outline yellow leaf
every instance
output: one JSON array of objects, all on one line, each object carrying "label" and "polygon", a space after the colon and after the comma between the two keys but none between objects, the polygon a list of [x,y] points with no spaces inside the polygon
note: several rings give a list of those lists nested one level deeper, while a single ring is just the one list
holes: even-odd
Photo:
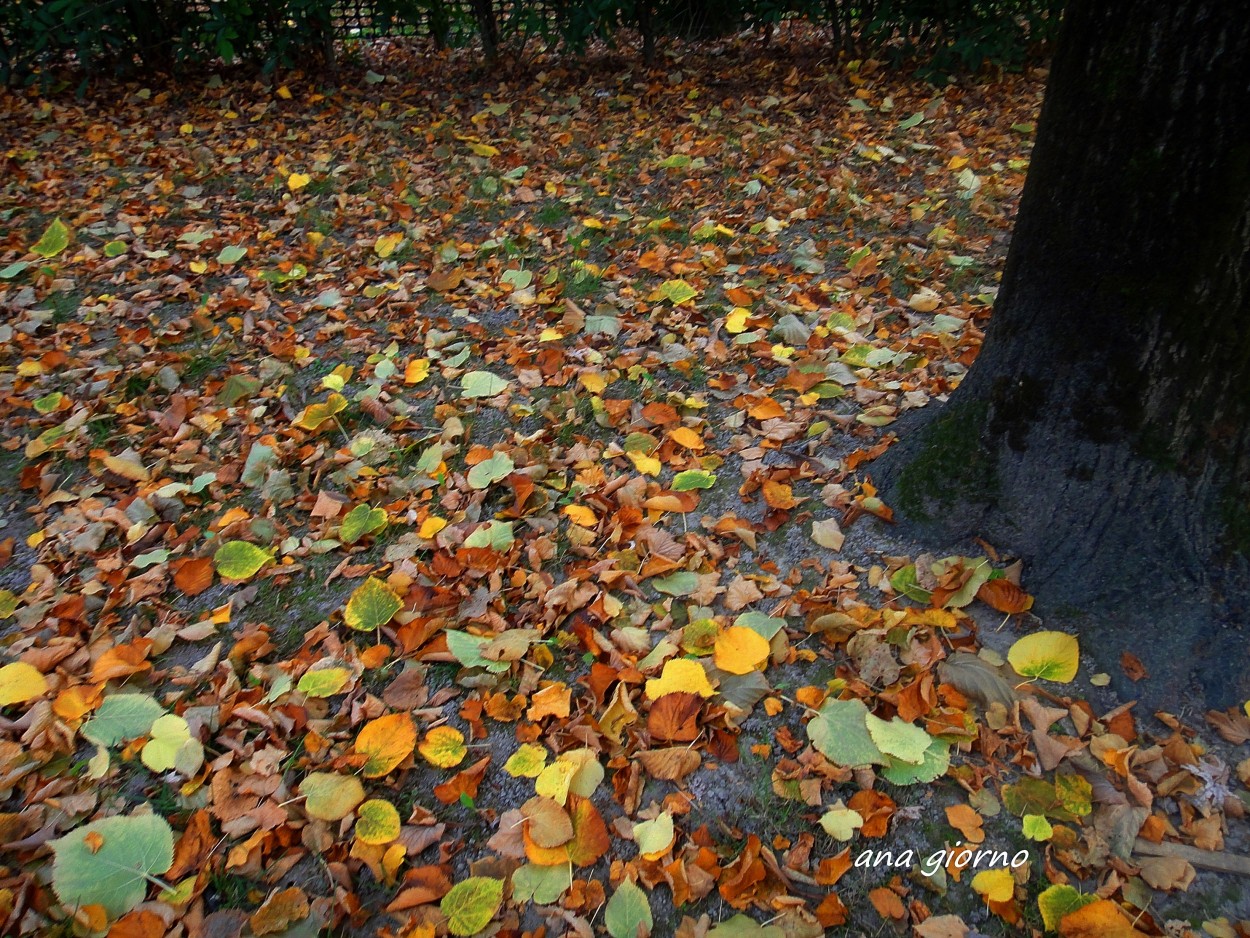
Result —
[{"label": "yellow leaf", "polygon": [[190,262],[189,266],[192,272],[198,274],[202,274],[206,272],[208,268],[207,262],[198,260]]},{"label": "yellow leaf", "polygon": [[552,328],[546,328],[539,334],[539,342],[548,342],[557,341],[563,338],[563,333],[556,329]]},{"label": "yellow leaf", "polygon": [[390,233],[385,235],[379,236],[375,242],[374,249],[378,256],[384,259],[389,257],[401,244],[404,240],[404,235],[401,233]]},{"label": "yellow leaf", "polygon": [[399,836],[401,829],[401,820],[397,810],[390,802],[384,799],[371,799],[358,806],[355,830],[356,838],[367,845],[380,845],[392,842]]},{"label": "yellow leaf", "polygon": [[188,135],[194,133],[194,125],[190,123],[185,123],[180,126],[179,130],[182,135]]},{"label": "yellow leaf", "polygon": [[30,664],[20,661],[0,667],[0,706],[25,702],[41,696],[48,688],[47,681],[43,674]]},{"label": "yellow leaf", "polygon": [[292,191],[297,191],[308,185],[311,180],[309,175],[301,173],[292,173],[287,179],[287,186]]},{"label": "yellow leaf", "polygon": [[404,761],[414,750],[416,743],[416,730],[411,718],[407,713],[396,713],[374,719],[364,726],[356,739],[355,751],[367,755],[368,760],[361,772],[366,778],[375,778],[385,775]]},{"label": "yellow leaf", "polygon": [[566,803],[572,779],[577,770],[577,766],[562,759],[543,769],[536,779],[535,788],[537,794],[552,798],[562,805]]},{"label": "yellow leaf", "polygon": [[354,776],[344,776],[322,772],[313,772],[299,785],[299,792],[305,796],[305,810],[309,816],[322,820],[331,821],[340,820],[351,812],[364,798],[364,790],[360,781]]},{"label": "yellow leaf", "polygon": [[598,519],[593,510],[583,505],[568,505],[563,509],[563,513],[575,523],[584,527],[595,527],[598,523]]},{"label": "yellow leaf", "polygon": [[418,384],[427,379],[430,373],[431,362],[428,358],[412,359],[406,367],[404,378],[406,384],[413,385]]},{"label": "yellow leaf", "polygon": [[669,435],[672,440],[685,448],[693,450],[701,450],[705,448],[705,443],[696,431],[688,427],[679,427],[671,432]]},{"label": "yellow leaf", "polygon": [[705,698],[712,696],[715,692],[710,683],[702,664],[688,659],[670,659],[665,664],[659,679],[649,679],[646,683],[645,692],[648,699],[654,700],[669,693],[682,692],[696,693]]},{"label": "yellow leaf", "polygon": [[585,228],[592,229],[602,229],[605,227],[603,222],[595,218],[584,218],[581,223]]},{"label": "yellow leaf", "polygon": [[662,470],[662,464],[657,458],[643,453],[635,452],[630,451],[625,454],[633,463],[636,469],[641,473],[645,475],[658,476]]},{"label": "yellow leaf", "polygon": [[504,766],[504,770],[513,777],[522,777],[537,778],[544,769],[547,756],[547,751],[543,746],[526,742],[520,746],[507,761]]},{"label": "yellow leaf", "polygon": [[589,391],[593,394],[600,394],[605,390],[607,383],[603,375],[596,372],[584,372],[579,375],[579,382]]},{"label": "yellow leaf", "polygon": [[1038,678],[1062,683],[1071,682],[1076,675],[1079,665],[1079,643],[1075,636],[1055,631],[1042,631],[1025,636],[1014,643],[1008,653],[1008,661],[1018,674],[1024,677]]},{"label": "yellow leaf", "polygon": [[282,85],[276,90],[276,94],[281,98],[285,100],[289,100],[292,98],[292,94],[286,85]]},{"label": "yellow leaf", "polygon": [[430,730],[417,749],[425,760],[436,767],[447,769],[455,766],[462,762],[467,752],[463,734],[452,726],[441,726]]},{"label": "yellow leaf", "polygon": [[760,669],[766,662],[770,653],[769,642],[753,629],[743,626],[731,626],[717,636],[714,648],[714,661],[717,667],[732,674],[747,674]]},{"label": "yellow leaf", "polygon": [[972,888],[989,902],[1000,903],[1010,901],[1014,894],[1015,880],[1010,870],[1005,868],[980,871],[972,880]]},{"label": "yellow leaf", "polygon": [[423,521],[418,530],[418,536],[424,539],[430,539],[434,537],[448,525],[447,520],[436,516],[429,516]]},{"label": "yellow leaf", "polygon": [[346,408],[347,402],[343,396],[337,393],[330,393],[325,402],[308,405],[294,422],[295,426],[311,431],[315,431],[326,421]]},{"label": "yellow leaf", "polygon": [[750,315],[750,310],[742,307],[734,307],[726,319],[725,324],[726,331],[732,334],[740,334],[746,331],[747,325],[747,321]]},{"label": "yellow leaf", "polygon": [[469,149],[477,155],[485,157],[493,157],[499,155],[499,150],[493,146],[479,143],[469,143]]}]

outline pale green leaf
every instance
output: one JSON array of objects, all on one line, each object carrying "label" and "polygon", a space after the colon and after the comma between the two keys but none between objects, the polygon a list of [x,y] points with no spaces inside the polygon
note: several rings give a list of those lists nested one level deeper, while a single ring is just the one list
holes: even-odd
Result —
[{"label": "pale green leaf", "polygon": [[644,935],[649,934],[653,926],[652,913],[647,895],[632,880],[623,880],[607,904],[605,911],[605,924],[612,938],[637,938],[640,925]]},{"label": "pale green leaf", "polygon": [[492,520],[473,531],[464,541],[465,546],[473,548],[484,548],[500,552],[508,551],[515,542],[512,523]]},{"label": "pale green leaf", "polygon": [[471,487],[475,489],[484,489],[508,476],[515,467],[513,460],[506,453],[496,452],[490,457],[472,467],[467,474],[467,479]]},{"label": "pale green leaf", "polygon": [[907,722],[896,716],[886,722],[869,713],[866,717],[866,725],[872,741],[882,753],[899,761],[914,765],[921,762],[932,738],[923,728]]},{"label": "pale green leaf", "polygon": [[53,889],[62,904],[71,909],[87,905],[102,905],[111,919],[120,917],[143,901],[152,878],[167,871],[173,862],[173,834],[168,822],[156,815],[108,817],[76,829],[50,843],[54,856],[52,875]]},{"label": "pale green leaf", "polygon": [[875,764],[884,764],[886,760],[867,729],[866,719],[869,715],[867,707],[859,700],[827,700],[817,715],[807,725],[808,734],[815,748],[836,764],[850,767]]},{"label": "pale green leaf", "polygon": [[84,737],[100,746],[116,746],[124,741],[138,738],[147,734],[156,720],[164,714],[163,708],[152,696],[145,694],[116,694],[105,698],[94,717],[83,725],[80,731]]},{"label": "pale green leaf", "polygon": [[233,245],[227,245],[218,253],[217,260],[221,263],[227,265],[234,264],[246,256],[247,250],[245,247]]},{"label": "pale green leaf", "polygon": [[484,398],[495,397],[508,388],[508,381],[487,371],[472,371],[463,375],[461,383],[462,391],[461,398]]}]

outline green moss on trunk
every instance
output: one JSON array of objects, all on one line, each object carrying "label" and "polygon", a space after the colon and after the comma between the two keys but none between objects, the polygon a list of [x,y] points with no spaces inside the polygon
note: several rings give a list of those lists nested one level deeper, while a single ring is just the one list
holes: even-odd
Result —
[{"label": "green moss on trunk", "polygon": [[933,520],[932,513],[949,510],[959,504],[970,502],[988,504],[996,499],[998,487],[995,460],[983,443],[983,433],[988,415],[988,405],[983,401],[948,404],[943,413],[921,432],[916,453],[901,469],[895,488],[895,500],[898,508],[915,521],[927,522]]}]

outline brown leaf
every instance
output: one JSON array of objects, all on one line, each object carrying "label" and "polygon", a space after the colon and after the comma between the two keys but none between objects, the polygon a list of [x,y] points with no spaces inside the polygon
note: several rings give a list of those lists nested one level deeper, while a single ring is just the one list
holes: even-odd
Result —
[{"label": "brown leaf", "polygon": [[274,894],[250,916],[249,922],[253,935],[260,936],[281,932],[285,930],[294,922],[300,921],[307,917],[310,909],[308,898],[300,887],[290,887]]},{"label": "brown leaf", "polygon": [[677,781],[689,774],[699,767],[702,758],[700,752],[684,747],[674,747],[662,749],[651,750],[638,753],[637,758],[651,777],[661,780]]},{"label": "brown leaf", "polygon": [[702,698],[697,694],[686,692],[675,692],[662,696],[653,702],[649,711],[647,721],[647,729],[655,738],[675,742],[688,742],[694,740],[699,734],[698,720],[702,706]]}]

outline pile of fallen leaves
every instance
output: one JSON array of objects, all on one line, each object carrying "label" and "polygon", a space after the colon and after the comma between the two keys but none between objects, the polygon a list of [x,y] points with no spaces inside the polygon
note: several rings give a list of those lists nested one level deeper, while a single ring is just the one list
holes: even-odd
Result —
[{"label": "pile of fallen leaves", "polygon": [[[1078,677],[1077,640],[1031,622],[1018,568],[995,557],[894,556],[880,531],[891,515],[867,477],[902,412],[945,400],[976,356],[1027,161],[1040,81],[1016,76],[940,89],[894,76],[875,63],[722,57],[723,49],[671,60],[664,71],[551,67],[512,84],[484,82],[447,57],[378,63],[359,83],[205,81],[171,91],[121,84],[84,101],[15,91],[0,99],[5,168],[0,197],[0,512],[0,796],[0,916],[7,934],[309,936],[327,928],[419,938],[435,935],[815,936],[839,925],[912,927],[926,938],[972,934],[956,895],[979,927],[1085,936],[1165,934],[1154,892],[1186,889],[1198,867],[1238,869],[1223,842],[1245,811],[1250,761],[1233,767],[1175,718],[1143,731],[1128,704],[1104,712],[1055,686]],[[763,834],[733,811],[699,807],[749,757],[788,816],[786,830]],[[993,611],[1028,633],[1003,654],[982,646],[978,625]],[[926,809],[941,825],[937,859],[908,831]],[[1245,713],[1211,715],[1229,745],[1250,740]],[[1250,935],[1211,906],[1206,935]],[[949,805],[902,803],[918,792],[945,791]]]}]

